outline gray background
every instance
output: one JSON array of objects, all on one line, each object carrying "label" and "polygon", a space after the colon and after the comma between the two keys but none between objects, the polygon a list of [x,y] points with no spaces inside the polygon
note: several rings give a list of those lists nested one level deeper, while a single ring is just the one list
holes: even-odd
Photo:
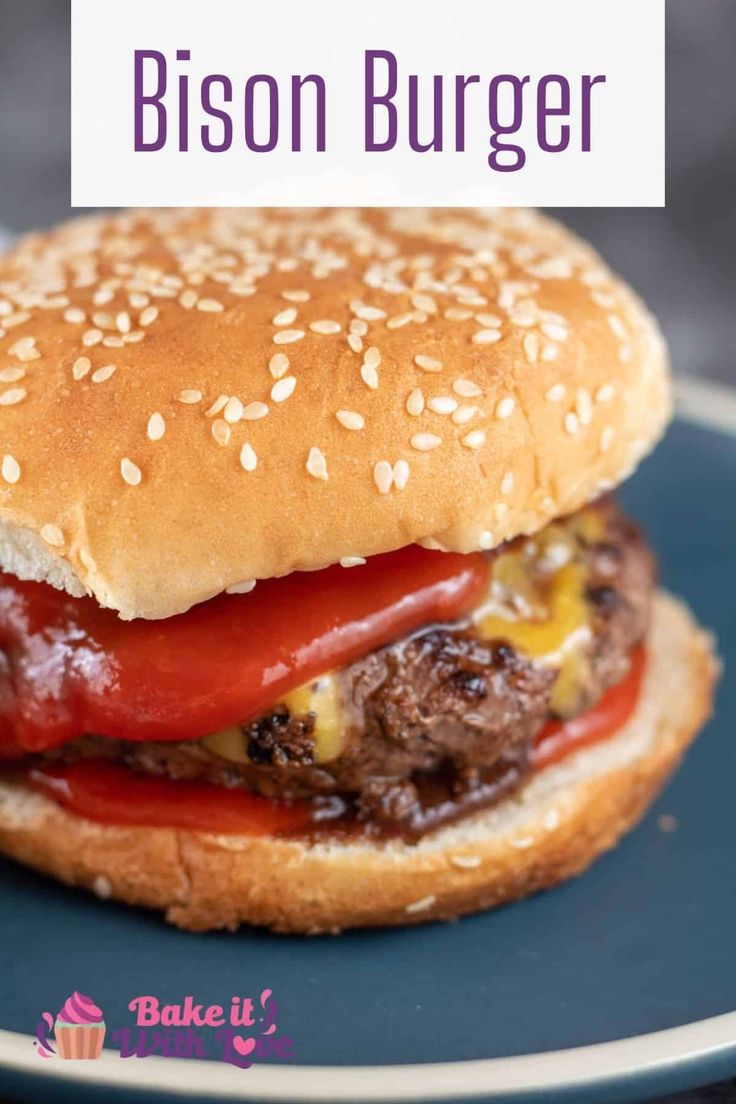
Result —
[{"label": "gray background", "polygon": [[[736,0],[667,0],[668,30],[667,208],[663,209],[582,209],[557,212],[563,219],[594,242],[608,260],[641,291],[659,316],[669,338],[677,370],[706,375],[728,382],[736,382],[733,330],[736,297]],[[69,214],[69,66],[68,5],[65,0],[0,0],[0,223],[16,231],[45,226]],[[736,1101],[736,1082],[676,1098],[679,1104]]]}]

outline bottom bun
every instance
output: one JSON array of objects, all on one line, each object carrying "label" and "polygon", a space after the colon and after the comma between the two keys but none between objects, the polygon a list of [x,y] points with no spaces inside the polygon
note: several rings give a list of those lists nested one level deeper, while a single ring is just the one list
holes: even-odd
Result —
[{"label": "bottom bun", "polygon": [[18,782],[0,782],[0,847],[7,855],[66,882],[133,904],[166,910],[168,920],[186,929],[236,928],[241,923],[264,925],[281,932],[335,932],[348,927],[404,924],[444,919],[511,901],[579,874],[638,821],[676,765],[710,712],[717,665],[709,636],[697,627],[686,607],[661,592],[655,598],[643,691],[634,715],[616,735],[539,772],[517,792],[492,809],[425,836],[417,845],[397,841],[308,843],[284,839],[222,836],[176,829],[113,827],[79,818]]}]

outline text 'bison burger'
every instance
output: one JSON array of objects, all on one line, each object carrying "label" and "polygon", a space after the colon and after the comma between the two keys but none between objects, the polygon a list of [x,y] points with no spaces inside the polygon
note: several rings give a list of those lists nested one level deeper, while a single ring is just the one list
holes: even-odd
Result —
[{"label": "text 'bison burger'", "polygon": [[194,930],[249,922],[297,932],[444,918],[518,897],[579,872],[637,821],[710,710],[715,667],[708,640],[683,606],[656,589],[653,555],[608,494],[659,438],[671,409],[666,356],[656,325],[638,300],[584,243],[534,212],[338,211],[172,211],[87,219],[26,239],[0,262],[0,802],[0,846],[8,855],[68,882],[166,912],[171,921]]}]

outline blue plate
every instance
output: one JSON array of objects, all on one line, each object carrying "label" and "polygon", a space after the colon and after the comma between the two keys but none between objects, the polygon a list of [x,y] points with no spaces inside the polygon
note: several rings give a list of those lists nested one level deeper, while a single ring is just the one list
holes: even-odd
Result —
[{"label": "blue plate", "polygon": [[[169,928],[157,917],[63,888],[9,863],[0,864],[0,1089],[29,1099],[83,1101],[177,1099],[307,1101],[357,1101],[485,1099],[523,1101],[629,1101],[736,1074],[736,992],[734,838],[736,834],[736,687],[727,673],[736,656],[736,621],[733,617],[736,460],[736,396],[700,384],[682,383],[682,413],[664,443],[623,491],[624,505],[643,522],[660,556],[667,587],[687,597],[703,623],[716,629],[726,667],[715,718],[697,743],[683,768],[639,829],[580,880],[519,904],[449,925],[311,939],[277,937],[251,931],[194,936]],[[109,1032],[132,1022],[127,1002],[142,993],[173,1003],[192,993],[200,1004],[228,1004],[232,994],[258,994],[272,988],[278,1003],[279,1035],[293,1039],[292,1060],[265,1059],[246,1071],[214,1059],[189,1061],[157,1057],[123,1059],[112,1049],[95,1062],[43,1060],[32,1040],[42,1010],[56,1011],[73,989],[91,994],[104,1010]]]}]

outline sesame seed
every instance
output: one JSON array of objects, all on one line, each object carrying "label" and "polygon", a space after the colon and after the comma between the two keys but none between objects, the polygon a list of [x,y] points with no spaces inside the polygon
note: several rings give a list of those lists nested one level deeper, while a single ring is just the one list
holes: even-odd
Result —
[{"label": "sesame seed", "polygon": [[9,484],[14,484],[18,482],[21,474],[21,469],[17,460],[10,454],[6,454],[3,458],[0,472],[5,482]]},{"label": "sesame seed", "polygon": [[480,387],[470,380],[463,378],[458,378],[453,382],[452,387],[455,394],[461,397],[466,398],[478,397],[482,395],[482,391]]},{"label": "sesame seed", "polygon": [[312,322],[309,327],[311,331],[319,334],[326,335],[336,334],[341,332],[341,326],[339,322],[328,319]]},{"label": "sesame seed", "polygon": [[557,403],[563,400],[566,393],[566,389],[565,385],[558,383],[549,388],[545,394],[545,400],[551,403]]},{"label": "sesame seed", "polygon": [[301,330],[287,330],[289,329],[276,332],[273,337],[274,344],[280,345],[293,343],[300,340],[305,336],[305,332]]},{"label": "sesame seed", "polygon": [[501,484],[501,492],[504,496],[510,494],[514,486],[514,477],[513,473],[509,471],[504,474]]},{"label": "sesame seed", "polygon": [[25,389],[21,388],[12,388],[0,394],[0,406],[9,406],[14,405],[20,402],[26,397],[27,393]]},{"label": "sesame seed", "polygon": [[107,348],[123,348],[125,343],[121,337],[111,335],[103,337],[102,345]]},{"label": "sesame seed", "polygon": [[564,420],[564,426],[566,433],[572,436],[578,433],[579,427],[579,420],[577,415],[573,411],[566,413]]},{"label": "sesame seed", "polygon": [[164,436],[166,427],[163,416],[158,412],[153,412],[149,418],[147,428],[147,436],[152,441],[158,441]]},{"label": "sesame seed", "polygon": [[224,311],[224,307],[221,302],[213,298],[204,298],[199,300],[196,304],[198,310],[207,313],[216,313]]},{"label": "sesame seed", "polygon": [[91,361],[86,357],[79,357],[72,366],[72,373],[74,380],[78,381],[85,377],[89,372],[91,368]]},{"label": "sesame seed", "polygon": [[306,469],[308,473],[316,479],[327,481],[328,477],[327,465],[325,456],[319,448],[313,446],[310,448],[306,464]]},{"label": "sesame seed", "polygon": [[131,326],[131,320],[127,311],[120,311],[116,317],[116,325],[119,332],[123,334],[130,332]]},{"label": "sesame seed", "polygon": [[272,356],[269,361],[269,370],[273,378],[277,380],[283,377],[289,369],[289,358],[283,353],[277,353]]},{"label": "sesame seed", "polygon": [[24,323],[31,319],[31,314],[27,311],[18,311],[4,317],[3,321],[3,325],[6,330],[8,330]]},{"label": "sesame seed", "polygon": [[10,367],[0,370],[0,382],[5,383],[12,383],[17,382],[25,377],[26,373],[25,369],[21,367]]},{"label": "sesame seed", "polygon": [[265,403],[256,401],[249,404],[244,408],[242,415],[244,420],[258,420],[268,415],[269,409]]},{"label": "sesame seed", "polygon": [[556,342],[565,342],[568,336],[568,331],[566,327],[557,323],[549,322],[545,322],[540,325],[540,332],[551,341]]},{"label": "sesame seed", "polygon": [[244,471],[251,472],[256,470],[258,463],[258,457],[251,445],[247,442],[242,445],[239,456],[240,463]]},{"label": "sesame seed", "polygon": [[92,317],[92,320],[95,326],[103,330],[112,328],[113,324],[113,319],[111,314],[107,312],[95,312]]},{"label": "sesame seed", "polygon": [[595,394],[595,401],[599,403],[605,403],[610,401],[614,397],[615,389],[613,384],[607,383],[598,388]]},{"label": "sesame seed", "polygon": [[93,372],[91,376],[92,383],[98,383],[105,382],[110,379],[117,370],[117,366],[113,364],[109,364],[100,367]]},{"label": "sesame seed", "polygon": [[225,447],[230,443],[232,431],[230,425],[223,419],[218,418],[211,424],[211,432],[214,439],[220,446]]},{"label": "sesame seed", "polygon": [[362,339],[358,334],[350,333],[347,338],[348,345],[354,353],[360,353],[363,348],[363,343]]},{"label": "sesame seed", "polygon": [[428,408],[434,412],[443,415],[448,415],[454,413],[458,406],[457,400],[450,396],[433,396],[428,402]]},{"label": "sesame seed", "polygon": [[390,318],[386,322],[386,328],[392,330],[400,328],[409,323],[413,320],[413,316],[412,312],[407,312],[402,314],[396,315]]},{"label": "sesame seed", "polygon": [[370,389],[375,390],[379,387],[379,378],[376,368],[372,364],[364,363],[362,364],[360,372],[362,380]]},{"label": "sesame seed", "polygon": [[413,416],[418,416],[423,413],[425,406],[425,400],[424,395],[421,389],[417,388],[411,391],[407,399],[406,406],[407,412]]},{"label": "sesame seed", "polygon": [[363,304],[358,301],[353,301],[350,305],[351,311],[360,319],[367,322],[374,321],[378,321],[386,318],[386,312],[381,309]]},{"label": "sesame seed", "polygon": [[340,565],[344,568],[350,568],[363,565],[366,563],[366,559],[361,556],[345,556],[340,559]]},{"label": "sesame seed", "polygon": [[379,348],[372,346],[365,351],[364,358],[364,364],[370,367],[376,368],[380,366],[381,362],[381,354]]},{"label": "sesame seed", "polygon": [[390,491],[393,481],[393,469],[391,465],[388,461],[382,460],[375,464],[373,471],[374,481],[378,489],[381,494],[386,494]]},{"label": "sesame seed", "polygon": [[587,390],[580,388],[576,394],[576,398],[575,411],[582,426],[587,426],[592,421],[593,413],[592,400]]},{"label": "sesame seed", "polygon": [[533,364],[537,362],[539,354],[539,339],[536,333],[530,332],[525,334],[522,342],[525,355],[528,363]]},{"label": "sesame seed", "polygon": [[193,405],[199,403],[202,399],[203,396],[201,391],[197,389],[183,389],[177,396],[179,402],[188,405]]},{"label": "sesame seed", "polygon": [[222,412],[227,405],[229,397],[227,395],[221,394],[205,412],[205,417],[213,417]]},{"label": "sesame seed", "polygon": [[444,312],[444,317],[449,320],[458,321],[464,321],[473,317],[473,313],[470,309],[453,307],[451,308],[447,308]]},{"label": "sesame seed", "polygon": [[71,307],[64,311],[63,317],[66,322],[74,324],[83,324],[86,320],[86,316],[84,311],[78,308]]},{"label": "sesame seed", "polygon": [[488,550],[494,547],[495,542],[494,537],[492,532],[488,530],[484,530],[480,532],[478,539],[478,545],[481,550]]},{"label": "sesame seed", "polygon": [[14,356],[19,360],[23,362],[27,362],[41,358],[41,354],[35,347],[36,339],[32,337],[24,337],[15,342],[8,350],[9,354]]},{"label": "sesame seed", "polygon": [[510,396],[506,396],[499,401],[495,409],[495,417],[500,420],[504,420],[511,416],[516,406],[515,399]]},{"label": "sesame seed", "polygon": [[363,337],[367,335],[369,328],[367,323],[361,319],[353,318],[350,322],[349,327],[350,333]]},{"label": "sesame seed", "polygon": [[603,429],[600,438],[600,442],[599,446],[602,453],[605,453],[609,451],[613,441],[614,435],[614,428],[608,426]]},{"label": "sesame seed", "polygon": [[243,413],[243,404],[239,398],[232,396],[228,400],[223,409],[223,417],[225,421],[232,425],[240,421]]},{"label": "sesame seed", "polygon": [[557,360],[559,356],[559,345],[548,341],[543,347],[541,357],[544,362],[551,362]]},{"label": "sesame seed", "polygon": [[485,345],[494,344],[501,340],[501,331],[497,329],[482,329],[474,334],[472,338],[472,343],[479,345]]},{"label": "sesame seed", "polygon": [[481,857],[477,855],[453,855],[450,859],[451,864],[461,869],[474,869],[481,865]]},{"label": "sesame seed", "polygon": [[608,317],[608,324],[614,335],[621,339],[625,338],[627,334],[626,328],[620,317],[614,314],[610,314]]},{"label": "sesame seed", "polygon": [[272,323],[277,326],[289,326],[296,320],[298,312],[297,312],[296,308],[288,308],[280,312],[273,317]]},{"label": "sesame seed", "polygon": [[159,315],[159,309],[155,306],[148,306],[140,313],[138,321],[140,326],[146,327],[155,322]]},{"label": "sesame seed", "polygon": [[432,894],[411,903],[405,907],[405,912],[411,914],[417,913],[428,910],[436,901],[436,896]]},{"label": "sesame seed", "polygon": [[404,490],[407,485],[410,473],[410,467],[408,462],[404,459],[400,459],[393,465],[393,481],[398,491]]},{"label": "sesame seed", "polygon": [[479,313],[475,315],[475,319],[483,328],[498,329],[502,324],[502,319],[496,315],[488,313]]},{"label": "sesame seed", "polygon": [[124,482],[130,486],[136,486],[140,484],[142,479],[142,474],[141,470],[132,460],[127,457],[122,457],[120,464],[120,470]]},{"label": "sesame seed", "polygon": [[285,290],[281,293],[283,298],[288,301],[301,303],[309,301],[311,297],[309,291],[301,289],[296,289],[292,290]]},{"label": "sesame seed", "polygon": [[40,531],[41,538],[48,544],[54,547],[62,547],[64,544],[64,536],[60,528],[53,524],[45,524]]},{"label": "sesame seed", "polygon": [[192,289],[185,289],[180,295],[178,300],[181,306],[187,309],[191,309],[196,306],[198,299],[197,293]]},{"label": "sesame seed", "polygon": [[362,430],[365,425],[365,420],[363,416],[358,413],[348,410],[337,410],[336,417],[339,423],[345,428],[349,430]]},{"label": "sesame seed", "polygon": [[427,432],[415,434],[411,438],[411,446],[418,451],[431,451],[442,444],[442,438],[436,435]]},{"label": "sesame seed", "polygon": [[92,347],[100,343],[104,336],[101,330],[97,329],[90,329],[83,334],[82,339],[82,344],[86,347]]},{"label": "sesame seed", "polygon": [[244,594],[250,593],[256,587],[257,580],[253,579],[247,579],[236,583],[226,588],[226,593],[231,595]]},{"label": "sesame seed", "polygon": [[428,372],[441,372],[444,366],[442,361],[436,358],[422,354],[417,354],[414,358],[414,362],[421,370]]},{"label": "sesame seed", "polygon": [[472,405],[462,405],[456,410],[452,416],[452,422],[456,425],[466,425],[479,411],[479,407]]},{"label": "sesame seed", "polygon": [[294,376],[286,376],[274,383],[270,393],[272,401],[276,403],[281,403],[290,397],[293,393],[298,382]]},{"label": "sesame seed", "polygon": [[473,430],[461,439],[461,443],[467,448],[474,450],[478,450],[485,444],[486,438],[485,432],[481,430]]}]

